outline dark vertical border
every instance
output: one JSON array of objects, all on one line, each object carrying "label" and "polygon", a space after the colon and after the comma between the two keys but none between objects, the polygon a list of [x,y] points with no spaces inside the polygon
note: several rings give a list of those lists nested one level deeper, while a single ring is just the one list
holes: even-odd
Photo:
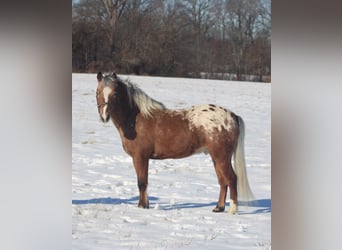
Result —
[{"label": "dark vertical border", "polygon": [[0,75],[1,83],[0,102],[1,120],[0,124],[1,152],[0,168],[1,170],[0,185],[1,208],[0,217],[1,222],[0,231],[1,238],[0,249],[71,249],[71,135],[71,43],[71,0],[47,1],[4,1],[0,3]]},{"label": "dark vertical border", "polygon": [[[1,249],[69,249],[71,238],[71,102],[71,1],[2,1],[0,8],[1,90],[1,145],[2,159],[1,190],[2,204],[0,216]],[[272,249],[335,249],[340,246],[341,202],[341,140],[342,116],[341,112],[342,88],[340,77],[342,45],[340,1],[279,1],[272,1]]]},{"label": "dark vertical border", "polygon": [[342,8],[339,1],[279,1],[272,1],[272,249],[337,249],[340,245],[340,225],[342,218],[340,209],[342,202],[340,191],[342,188],[340,178],[342,174],[341,160],[342,118],[341,108],[342,104],[342,81],[340,75],[342,67],[342,16],[340,12]]}]

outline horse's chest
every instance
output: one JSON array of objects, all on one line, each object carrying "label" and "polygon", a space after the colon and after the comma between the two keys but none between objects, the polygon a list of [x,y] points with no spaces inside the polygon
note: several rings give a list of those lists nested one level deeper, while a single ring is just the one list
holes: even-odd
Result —
[{"label": "horse's chest", "polygon": [[128,144],[123,141],[122,146],[124,150],[127,154],[132,155],[131,152],[131,151],[130,147],[127,145]]},{"label": "horse's chest", "polygon": [[138,154],[142,154],[144,155],[149,154],[152,150],[153,146],[151,142],[150,143],[150,138],[147,136],[144,137],[144,139],[138,131],[135,139],[131,140],[126,138],[122,138],[122,145],[125,152],[132,157]]}]

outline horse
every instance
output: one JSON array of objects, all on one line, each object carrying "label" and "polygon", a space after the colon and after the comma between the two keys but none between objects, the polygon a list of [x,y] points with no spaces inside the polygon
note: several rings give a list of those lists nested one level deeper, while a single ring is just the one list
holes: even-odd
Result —
[{"label": "horse", "polygon": [[127,80],[123,80],[114,73],[104,74],[98,71],[97,78],[98,83],[96,93],[97,106],[100,119],[105,123],[111,119],[118,131],[121,139],[124,151],[132,158],[137,177],[137,183],[139,191],[139,200],[138,207],[149,208],[149,202],[147,194],[149,159],[162,159],[171,158],[175,159],[187,157],[197,153],[205,153],[210,155],[213,162],[220,188],[218,202],[212,212],[223,212],[225,208],[227,190],[228,186],[230,193],[229,214],[237,214],[239,194],[239,200],[249,201],[255,199],[249,185],[245,164],[244,145],[245,125],[243,119],[231,111],[218,105],[210,104],[194,106],[188,109],[175,110],[166,108],[164,104],[148,96],[141,88]]}]

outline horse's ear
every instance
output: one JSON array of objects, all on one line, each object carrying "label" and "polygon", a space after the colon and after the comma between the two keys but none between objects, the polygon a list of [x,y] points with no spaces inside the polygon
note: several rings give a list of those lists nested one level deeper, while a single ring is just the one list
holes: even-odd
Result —
[{"label": "horse's ear", "polygon": [[112,77],[115,79],[117,79],[117,76],[115,72],[112,72]]},{"label": "horse's ear", "polygon": [[97,76],[97,80],[100,81],[103,79],[103,76],[101,72],[98,72]]}]

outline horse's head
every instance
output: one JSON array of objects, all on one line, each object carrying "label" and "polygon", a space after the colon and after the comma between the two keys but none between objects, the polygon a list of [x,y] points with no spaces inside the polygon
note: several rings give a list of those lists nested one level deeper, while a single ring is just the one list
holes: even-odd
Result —
[{"label": "horse's head", "polygon": [[96,95],[98,110],[100,117],[103,122],[108,122],[110,117],[109,112],[112,105],[111,105],[113,98],[116,100],[118,95],[117,91],[118,81],[116,74],[114,73],[109,74],[104,76],[100,71],[97,75],[98,84],[96,92]]}]

